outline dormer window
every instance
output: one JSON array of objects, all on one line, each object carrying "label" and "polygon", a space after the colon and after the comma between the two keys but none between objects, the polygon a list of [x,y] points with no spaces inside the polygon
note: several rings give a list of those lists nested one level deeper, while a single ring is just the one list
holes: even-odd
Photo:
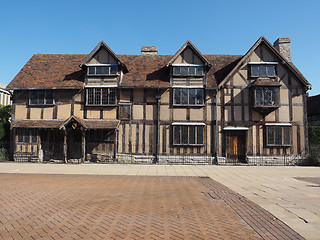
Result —
[{"label": "dormer window", "polygon": [[199,66],[190,65],[186,66],[173,66],[173,75],[176,76],[203,76],[204,73],[203,66]]},{"label": "dormer window", "polygon": [[88,65],[87,70],[87,75],[92,76],[98,76],[113,75],[117,75],[118,71],[118,66],[116,65],[104,65],[101,64],[97,65]]},{"label": "dormer window", "polygon": [[252,63],[253,62],[249,63],[251,67],[250,69],[251,71],[251,76],[252,78],[256,78],[263,77],[261,78],[275,77],[276,75],[275,67],[276,63],[270,62],[264,62]]}]

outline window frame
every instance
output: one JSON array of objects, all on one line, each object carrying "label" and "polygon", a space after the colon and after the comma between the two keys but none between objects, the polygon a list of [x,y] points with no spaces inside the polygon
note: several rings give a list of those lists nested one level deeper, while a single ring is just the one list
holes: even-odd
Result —
[{"label": "window frame", "polygon": [[[86,90],[86,106],[116,106],[117,104],[117,87],[87,87]],[[110,93],[113,89],[114,91],[114,102],[109,103],[111,102],[110,98],[111,94]],[[91,96],[89,92],[89,91],[93,91],[93,93],[92,97]],[[106,95],[104,94],[104,90],[107,90],[107,94]],[[100,100],[95,98],[99,95]],[[105,97],[107,97],[107,104],[105,99]],[[91,102],[90,98],[92,98],[92,103],[89,102]],[[98,102],[97,100],[99,100],[99,104]]]},{"label": "window frame", "polygon": [[37,129],[26,129],[20,128],[18,129],[16,134],[17,138],[17,143],[24,144],[37,144],[38,142],[38,133]]},{"label": "window frame", "polygon": [[[174,77],[181,76],[187,76],[198,77],[202,77],[205,75],[204,66],[205,65],[199,64],[174,64],[176,65],[172,65],[172,74]],[[198,73],[198,72],[197,68],[201,68],[201,73]],[[179,74],[178,72],[177,74],[176,69],[180,68]],[[192,70],[194,67],[194,74],[192,74],[191,68]],[[183,68],[185,72],[184,73],[182,72]]]},{"label": "window frame", "polygon": [[[205,129],[204,130],[205,124],[203,123],[174,123],[171,125],[172,129],[172,142],[173,146],[200,147],[205,145],[204,133]],[[189,134],[193,131],[194,136],[193,137]],[[182,131],[184,130],[182,129],[187,129],[187,133]],[[176,136],[178,132],[179,136]],[[183,137],[183,134],[187,134],[185,135]],[[200,131],[200,136],[199,134]],[[190,141],[193,140],[195,141]]]},{"label": "window frame", "polygon": [[[116,64],[88,64],[87,67],[87,76],[117,76],[119,71],[118,65]],[[102,73],[98,73],[97,75],[97,68],[100,67],[104,67],[108,69],[108,73],[104,72]],[[115,67],[116,69],[115,73],[112,73],[111,71],[112,67]],[[90,73],[90,69],[93,68],[94,68],[94,73]]]},{"label": "window frame", "polygon": [[[132,104],[130,103],[119,103],[118,106],[118,115],[120,120],[131,120],[132,118]],[[129,109],[128,117],[123,117],[121,114],[121,108],[125,108],[126,107],[130,108]]]},{"label": "window frame", "polygon": [[[55,105],[55,101],[54,94],[53,90],[31,90],[29,94],[29,105],[36,106],[42,105],[51,106]],[[43,94],[43,103],[40,103],[40,94]],[[37,102],[35,103],[33,103],[33,95],[36,95],[36,98]],[[47,96],[50,94],[52,96]],[[48,101],[51,100],[52,98],[52,101]],[[42,101],[42,98],[41,99]]]},{"label": "window frame", "polygon": [[288,147],[292,146],[292,125],[290,124],[266,124],[265,127],[265,146],[268,147]]},{"label": "window frame", "polygon": [[[280,87],[272,86],[256,86],[258,87],[254,87],[253,95],[254,99],[254,104],[253,102],[254,107],[261,108],[275,108],[279,107],[280,101]],[[270,91],[271,93],[271,100],[273,100],[274,104],[265,104],[266,102],[266,97],[268,96],[265,91],[266,89]],[[263,98],[259,100],[259,98],[257,96],[258,94],[258,90],[260,92],[261,90],[261,98]],[[258,105],[258,101],[260,101],[259,103],[263,103]]]},{"label": "window frame", "polygon": [[[173,106],[200,106],[200,107],[205,105],[205,89],[202,87],[173,87],[172,90],[172,102]],[[198,91],[200,91],[201,89],[201,100],[199,104],[198,101]],[[194,97],[190,96],[190,92],[193,91],[194,89]],[[179,103],[177,103],[177,97],[175,97],[179,95]],[[193,99],[194,101],[194,103],[190,103],[191,101],[189,100]],[[184,98],[182,97],[185,97],[186,103],[182,103],[184,102]],[[184,93],[184,90],[186,94],[181,94]]]},{"label": "window frame", "polygon": [[115,130],[113,129],[89,129],[86,137],[88,142],[93,143],[113,143],[115,140]]},{"label": "window frame", "polygon": [[[250,70],[250,77],[253,78],[273,78],[277,77],[277,70],[276,65],[279,63],[275,62],[249,62]],[[268,73],[268,67],[269,67],[272,66],[273,68],[273,73],[272,75]],[[258,67],[258,73],[254,75],[253,74],[254,71],[253,70],[254,67]],[[260,68],[263,67],[261,66],[265,67],[265,69],[266,73],[264,74],[263,75]]]}]

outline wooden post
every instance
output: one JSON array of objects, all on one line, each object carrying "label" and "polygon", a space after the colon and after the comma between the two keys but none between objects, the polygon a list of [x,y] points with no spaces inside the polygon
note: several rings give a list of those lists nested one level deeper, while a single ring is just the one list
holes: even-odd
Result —
[{"label": "wooden post", "polygon": [[63,130],[64,132],[64,162],[67,163],[67,132],[65,128],[65,126]]},{"label": "wooden post", "polygon": [[85,129],[83,129],[81,130],[82,134],[82,163],[84,163],[86,158],[86,142],[85,133],[86,135]]}]

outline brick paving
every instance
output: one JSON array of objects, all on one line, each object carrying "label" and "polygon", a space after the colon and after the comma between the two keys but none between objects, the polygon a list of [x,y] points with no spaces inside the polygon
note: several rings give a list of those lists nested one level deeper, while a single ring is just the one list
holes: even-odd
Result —
[{"label": "brick paving", "polygon": [[278,219],[252,202],[209,178],[189,177],[145,177],[111,176],[56,175],[0,174],[0,239],[164,239],[304,239]]}]

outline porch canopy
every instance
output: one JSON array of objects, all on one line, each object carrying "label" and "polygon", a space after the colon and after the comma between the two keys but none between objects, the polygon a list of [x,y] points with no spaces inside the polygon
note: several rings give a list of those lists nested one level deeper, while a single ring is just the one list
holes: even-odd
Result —
[{"label": "porch canopy", "polygon": [[80,126],[81,126],[85,129],[117,129],[120,123],[120,120],[109,120],[101,119],[97,120],[85,119],[81,119],[77,117],[73,116],[72,116],[65,120],[42,120],[44,119],[35,120],[25,119],[21,120],[17,120],[12,123],[12,127],[15,128],[27,128],[48,129],[65,129],[66,125],[67,125],[72,122],[78,122]]}]

